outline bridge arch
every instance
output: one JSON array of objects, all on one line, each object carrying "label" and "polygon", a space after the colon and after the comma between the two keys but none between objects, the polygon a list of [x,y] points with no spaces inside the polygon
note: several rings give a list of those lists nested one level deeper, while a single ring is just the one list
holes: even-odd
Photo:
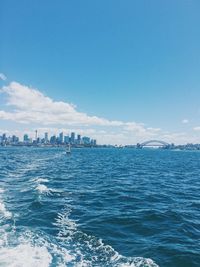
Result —
[{"label": "bridge arch", "polygon": [[150,140],[146,141],[140,144],[137,145],[142,148],[142,147],[149,146],[159,146],[157,147],[164,146],[162,147],[166,146],[169,146],[170,144],[164,141],[158,140]]}]

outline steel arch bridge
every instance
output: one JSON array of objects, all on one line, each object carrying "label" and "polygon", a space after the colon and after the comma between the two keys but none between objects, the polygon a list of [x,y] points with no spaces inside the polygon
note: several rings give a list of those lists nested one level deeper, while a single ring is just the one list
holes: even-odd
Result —
[{"label": "steel arch bridge", "polygon": [[149,140],[147,141],[146,141],[140,144],[138,144],[138,148],[139,147],[143,148],[141,147],[151,146],[155,146],[159,147],[163,146],[161,147],[169,146],[170,144],[166,142],[159,140]]}]

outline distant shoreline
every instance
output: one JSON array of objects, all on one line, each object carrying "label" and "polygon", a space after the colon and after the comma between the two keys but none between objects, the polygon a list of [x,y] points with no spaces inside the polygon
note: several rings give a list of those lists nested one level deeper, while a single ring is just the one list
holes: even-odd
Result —
[{"label": "distant shoreline", "polygon": [[[171,147],[148,147],[138,148],[137,145],[127,145],[123,146],[111,145],[98,145],[94,146],[86,145],[72,145],[72,149],[99,149],[115,149],[120,150],[127,149],[140,150],[145,149],[164,150],[183,151],[181,150],[194,151],[200,151],[200,144],[188,144],[184,145],[179,145]],[[50,144],[46,145],[42,144],[43,145],[37,144],[10,144],[6,145],[0,145],[0,149],[3,148],[26,148],[24,147],[31,148],[43,148],[41,149],[50,148],[62,148],[64,149],[68,146],[65,144],[54,145]]]}]

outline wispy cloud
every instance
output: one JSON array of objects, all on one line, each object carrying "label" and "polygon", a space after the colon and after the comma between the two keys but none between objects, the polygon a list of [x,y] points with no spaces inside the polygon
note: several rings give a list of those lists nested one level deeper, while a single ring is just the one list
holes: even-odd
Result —
[{"label": "wispy cloud", "polygon": [[2,73],[0,73],[0,80],[4,80],[3,81],[7,80],[7,77]]},{"label": "wispy cloud", "polygon": [[184,124],[188,124],[189,122],[189,120],[187,119],[183,119],[182,122]]},{"label": "wispy cloud", "polygon": [[200,131],[200,126],[196,126],[198,127],[194,127],[193,130],[196,131]]}]

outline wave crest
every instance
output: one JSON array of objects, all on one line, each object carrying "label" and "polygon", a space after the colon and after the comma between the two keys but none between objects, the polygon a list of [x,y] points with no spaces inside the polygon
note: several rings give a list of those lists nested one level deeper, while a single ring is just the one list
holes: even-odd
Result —
[{"label": "wave crest", "polygon": [[102,240],[95,237],[82,232],[78,228],[76,222],[69,218],[71,212],[71,208],[65,208],[63,212],[59,213],[55,225],[59,228],[59,232],[57,237],[61,244],[65,246],[68,250],[70,254],[74,256],[71,262],[72,266],[80,266],[91,267],[95,266],[104,267],[157,267],[159,266],[150,259],[139,257],[126,257],[121,255],[110,246],[105,244]]},{"label": "wave crest", "polygon": [[12,266],[29,267],[36,267],[40,266],[45,267],[51,266],[50,265],[52,261],[52,257],[50,253],[48,251],[46,247],[32,246],[32,245],[28,243],[26,244],[20,244],[15,247],[5,247],[0,249],[0,258],[1,266],[7,266],[14,267]]}]

